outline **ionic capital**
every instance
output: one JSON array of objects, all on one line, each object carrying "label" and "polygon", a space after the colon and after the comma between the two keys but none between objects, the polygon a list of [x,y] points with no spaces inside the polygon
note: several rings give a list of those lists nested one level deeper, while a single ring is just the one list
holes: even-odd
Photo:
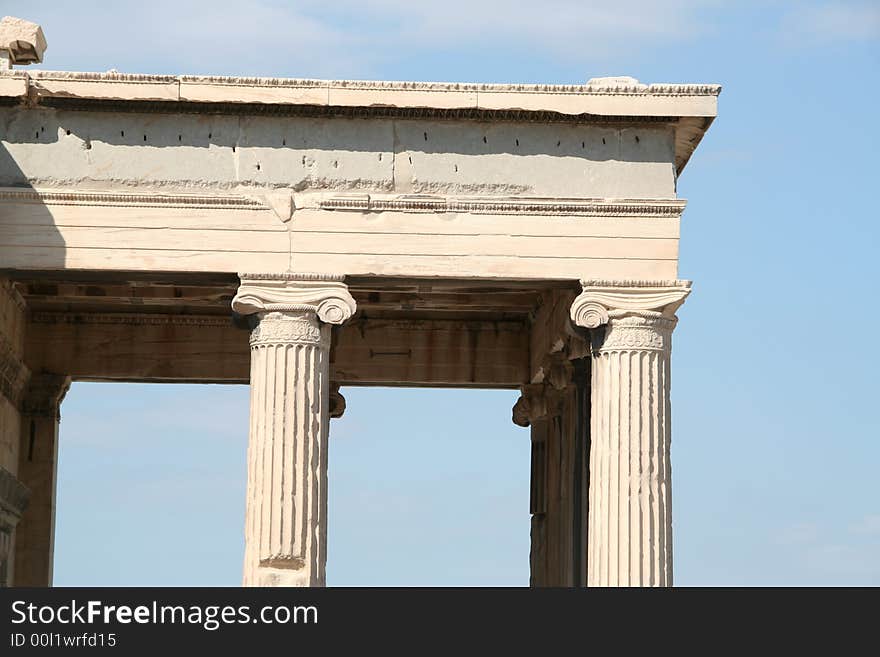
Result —
[{"label": "ionic capital", "polygon": [[22,399],[21,406],[22,412],[26,415],[52,417],[59,418],[59,408],[69,388],[71,381],[70,376],[48,373],[34,373],[31,377]]},{"label": "ionic capital", "polygon": [[240,273],[241,284],[232,302],[232,309],[241,315],[246,315],[276,312],[286,313],[311,312],[315,313],[320,321],[330,324],[342,324],[354,314],[357,308],[355,300],[350,294],[342,276],[291,273],[281,274],[250,274]]},{"label": "ionic capital", "polygon": [[686,280],[664,281],[606,281],[582,280],[582,292],[572,303],[570,315],[575,325],[590,329],[594,329],[607,323],[610,317],[619,317],[642,314],[644,316],[655,314],[660,317],[674,319],[676,310],[680,307],[691,290],[691,282]]}]

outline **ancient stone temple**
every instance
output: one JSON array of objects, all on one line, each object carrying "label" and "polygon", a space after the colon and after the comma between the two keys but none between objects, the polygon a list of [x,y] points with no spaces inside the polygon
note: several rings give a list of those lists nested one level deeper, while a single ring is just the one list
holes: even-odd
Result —
[{"label": "ancient stone temple", "polygon": [[113,381],[249,383],[251,396],[243,582],[247,585],[323,586],[327,548],[327,448],[346,386],[389,385],[520,389],[512,420],[531,429],[531,443],[531,577],[533,586],[670,586],[673,581],[670,440],[671,343],[679,309],[692,287],[678,276],[678,242],[685,201],[676,197],[676,182],[715,115],[719,86],[699,84],[643,84],[632,78],[594,78],[579,86],[339,81],[32,71],[19,65],[41,61],[45,43],[38,25],[5,18],[0,31],[0,244],[0,577],[13,585],[51,585],[59,408],[70,381]]}]

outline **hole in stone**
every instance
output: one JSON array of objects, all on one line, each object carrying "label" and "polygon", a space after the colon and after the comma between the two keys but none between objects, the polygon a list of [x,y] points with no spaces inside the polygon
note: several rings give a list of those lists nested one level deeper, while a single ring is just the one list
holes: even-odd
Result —
[{"label": "hole in stone", "polygon": [[182,135],[179,134],[178,137],[178,141],[181,142],[182,140]]},{"label": "hole in stone", "polygon": [[257,163],[256,165],[256,169],[258,172],[261,168],[261,167],[260,163]]},{"label": "hole in stone", "polygon": [[561,140],[559,142],[558,140],[556,146],[557,148],[561,146]]},{"label": "hole in stone", "polygon": [[585,147],[585,143],[586,142],[582,141],[582,149],[586,148]]},{"label": "hole in stone", "polygon": [[234,146],[232,146],[232,152],[235,153],[236,151],[236,147]]},{"label": "hole in stone", "polygon": [[71,134],[71,130],[69,129],[66,130],[66,135],[70,136],[69,135]]},{"label": "hole in stone", "polygon": [[125,136],[125,134],[124,130],[121,130],[120,132],[120,136],[123,137]]},{"label": "hole in stone", "polygon": [[602,141],[603,145],[606,144],[606,139],[604,138],[602,138]]},{"label": "hole in stone", "polygon": [[518,137],[515,141],[515,143],[517,147],[521,145],[520,144]]},{"label": "hole in stone", "polygon": [[305,166],[306,164],[306,158],[304,155],[302,158],[302,165]]},{"label": "hole in stone", "polygon": [[408,157],[409,164],[412,164],[412,158],[413,157],[409,156]]},{"label": "hole in stone", "polygon": [[35,138],[38,139],[40,135],[39,131],[38,130],[35,134]]},{"label": "hole in stone", "polygon": [[146,142],[147,140],[147,136],[145,133],[143,136],[143,141]]},{"label": "hole in stone", "polygon": [[286,139],[282,139],[282,146],[286,146]]},{"label": "hole in stone", "polygon": [[483,143],[486,144],[487,142],[487,138],[484,134],[483,139]]},{"label": "hole in stone", "polygon": [[208,134],[208,139],[211,139],[212,138],[212,134],[210,131]]},{"label": "hole in stone", "polygon": [[428,139],[427,132],[425,132],[423,133],[424,137],[424,140],[427,141]]},{"label": "hole in stone", "polygon": [[45,126],[41,126],[40,132],[45,132]]},{"label": "hole in stone", "polygon": [[640,141],[639,137],[636,134],[635,139],[636,143],[639,143]]}]

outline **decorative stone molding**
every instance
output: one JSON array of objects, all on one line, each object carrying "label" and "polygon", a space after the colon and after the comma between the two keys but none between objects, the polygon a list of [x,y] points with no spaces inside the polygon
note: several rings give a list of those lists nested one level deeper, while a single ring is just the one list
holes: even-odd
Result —
[{"label": "decorative stone molding", "polygon": [[138,207],[235,210],[269,210],[272,206],[258,199],[237,195],[208,195],[127,193],[113,192],[58,191],[45,189],[30,189],[0,188],[0,201],[15,202],[31,202],[49,206],[58,205],[126,207]]},{"label": "decorative stone molding", "polygon": [[644,351],[648,350],[664,352],[671,349],[671,335],[677,321],[675,318],[666,317],[659,313],[644,312],[639,314],[622,311],[612,311],[608,329],[598,349],[598,353],[633,350]]},{"label": "decorative stone molding", "polygon": [[320,323],[316,317],[311,306],[302,306],[302,313],[296,313],[297,308],[290,307],[287,312],[267,312],[262,314],[261,321],[252,330],[250,338],[250,347],[302,344],[319,345],[325,348],[329,348],[330,342],[329,332],[322,331]]},{"label": "decorative stone molding", "polygon": [[546,416],[548,412],[548,402],[546,392],[546,386],[543,384],[529,384],[521,387],[521,396],[514,405],[512,411],[512,420],[514,424],[523,427],[528,427],[536,420]]},{"label": "decorative stone molding", "polygon": [[30,74],[34,79],[71,80],[89,82],[161,83],[208,84],[235,87],[344,89],[373,91],[490,92],[507,92],[548,94],[647,95],[698,96],[718,96],[722,86],[714,84],[671,84],[663,83],[643,84],[632,78],[593,78],[585,84],[576,85],[475,83],[398,81],[327,80],[289,78],[141,74],[106,72],[34,71]]},{"label": "decorative stone molding", "polygon": [[344,414],[346,407],[346,401],[344,396],[340,392],[340,383],[332,382],[330,388],[329,405],[330,403],[329,414],[331,419],[341,418]]},{"label": "decorative stone molding", "polygon": [[674,317],[675,311],[679,308],[691,291],[691,282],[686,280],[674,281],[617,281],[581,280],[583,292],[572,303],[570,315],[575,325],[591,329],[607,324],[612,310],[630,313],[644,311],[658,312],[665,317]]},{"label": "decorative stone molding", "polygon": [[314,311],[320,320],[326,323],[339,325],[345,322],[356,312],[357,306],[341,276],[310,274],[252,274],[240,273],[241,284],[232,302],[233,310],[242,315],[275,311]]},{"label": "decorative stone molding", "polygon": [[4,335],[0,332],[0,395],[4,396],[15,406],[19,405],[25,388],[31,375],[29,370],[14,351],[12,345]]},{"label": "decorative stone molding", "polygon": [[202,315],[171,315],[148,313],[79,313],[57,312],[32,312],[30,321],[34,324],[76,324],[99,325],[138,325],[161,326],[167,325],[205,327],[227,327],[231,325],[231,321],[228,316]]},{"label": "decorative stone molding", "polygon": [[[296,207],[359,212],[453,213],[558,216],[674,218],[679,218],[687,205],[684,199],[601,199],[591,198],[487,197],[460,195],[448,196],[442,195],[430,196],[354,194],[318,195],[302,195]],[[244,211],[272,211],[283,224],[291,220],[295,202],[291,194],[278,192],[255,197],[225,194],[211,195],[124,192],[98,192],[70,190],[0,188],[0,201],[40,204],[50,206],[136,207],[145,208],[202,209]]]},{"label": "decorative stone molding", "polygon": [[538,198],[518,197],[498,198],[455,196],[379,196],[368,194],[343,194],[320,198],[316,203],[319,209],[343,211],[373,212],[390,211],[426,213],[515,214],[542,215],[568,215],[604,217],[632,217],[679,218],[683,212],[687,202],[682,199],[616,199]]},{"label": "decorative stone molding", "polygon": [[71,381],[70,376],[40,372],[32,374],[21,403],[22,414],[28,415],[60,418],[59,408],[69,388]]}]

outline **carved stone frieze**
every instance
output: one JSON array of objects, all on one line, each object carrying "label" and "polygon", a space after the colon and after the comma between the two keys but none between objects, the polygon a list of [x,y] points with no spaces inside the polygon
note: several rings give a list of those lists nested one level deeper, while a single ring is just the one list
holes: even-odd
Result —
[{"label": "carved stone frieze", "polygon": [[321,325],[310,308],[306,307],[301,313],[289,312],[270,312],[263,314],[258,325],[251,331],[250,342],[251,347],[270,345],[295,344],[310,344],[319,345],[325,348],[329,348],[329,334],[321,329]]},{"label": "carved stone frieze", "polygon": [[665,351],[671,348],[671,335],[677,320],[673,318],[665,317],[659,313],[644,312],[639,314],[627,313],[616,319],[613,312],[611,321],[599,348],[599,352],[606,352],[616,350],[646,350]]}]

